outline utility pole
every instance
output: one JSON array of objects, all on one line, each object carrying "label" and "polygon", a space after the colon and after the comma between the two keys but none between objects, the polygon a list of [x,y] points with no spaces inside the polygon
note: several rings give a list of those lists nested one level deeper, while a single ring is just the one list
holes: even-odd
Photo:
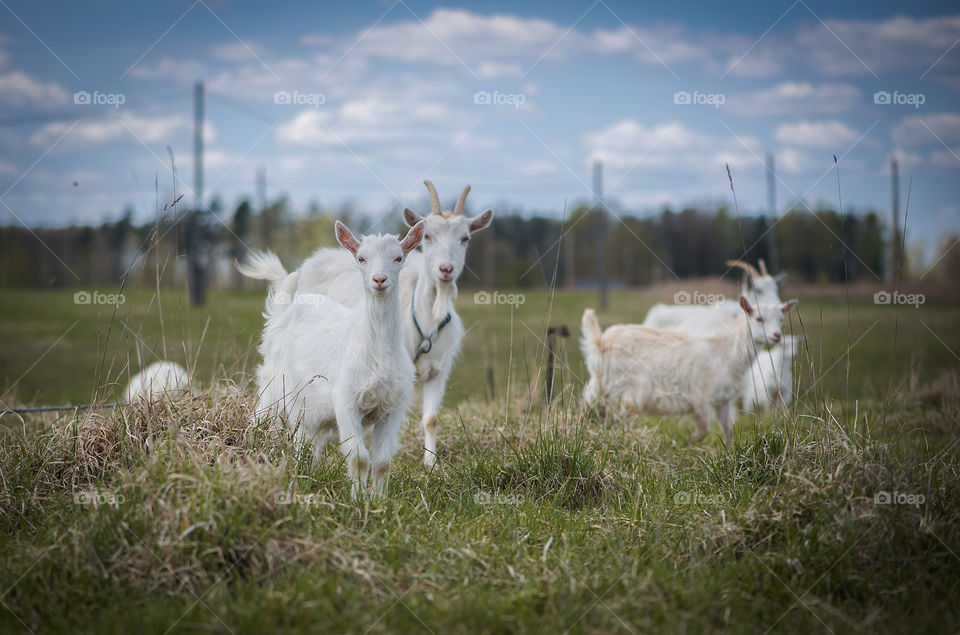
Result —
[{"label": "utility pole", "polygon": [[204,90],[203,81],[195,83],[194,96],[194,115],[195,123],[194,146],[194,187],[196,198],[196,209],[200,210],[203,209],[203,133],[204,107]]},{"label": "utility pole", "polygon": [[597,229],[595,237],[596,263],[596,272],[599,292],[598,305],[601,310],[605,310],[608,305],[608,299],[606,273],[606,258],[605,247],[607,228],[607,222],[605,206],[603,200],[602,177],[602,163],[598,160],[593,163],[593,185],[597,206]]},{"label": "utility pole", "polygon": [[191,306],[204,306],[206,297],[207,277],[210,262],[211,240],[211,229],[209,225],[209,214],[204,211],[203,198],[203,134],[204,112],[204,91],[203,82],[197,82],[194,91],[194,115],[195,123],[194,146],[194,187],[196,199],[191,221],[188,226],[187,244],[188,254],[188,285]]},{"label": "utility pole", "polygon": [[890,236],[890,250],[889,265],[886,272],[886,279],[888,283],[894,283],[896,280],[902,266],[900,246],[901,240],[899,226],[899,173],[897,160],[895,158],[891,160],[892,195],[891,206],[892,217],[891,215],[892,225]]},{"label": "utility pole", "polygon": [[780,269],[775,227],[778,216],[776,202],[775,161],[774,156],[772,152],[768,152],[766,157],[767,161],[767,197],[768,219],[770,226],[766,228],[767,232],[766,236],[768,259],[771,272],[776,272]]},{"label": "utility pole", "polygon": [[261,214],[267,205],[267,193],[266,170],[264,166],[258,166],[256,173],[256,186],[259,211]]}]

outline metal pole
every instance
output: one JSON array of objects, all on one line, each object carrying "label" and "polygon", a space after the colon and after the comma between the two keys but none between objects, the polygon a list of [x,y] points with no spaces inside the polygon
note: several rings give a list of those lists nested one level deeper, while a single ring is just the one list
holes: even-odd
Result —
[{"label": "metal pole", "polygon": [[892,226],[890,234],[890,259],[886,277],[888,282],[895,282],[901,266],[899,219],[899,189],[898,164],[896,159],[891,159],[892,194],[891,206],[892,214]]},{"label": "metal pole", "polygon": [[776,232],[773,228],[777,221],[778,216],[776,204],[775,161],[773,153],[767,152],[767,197],[768,221],[771,225],[766,236],[768,259],[771,272],[776,272],[780,270],[778,250],[776,239]]},{"label": "metal pole", "polygon": [[203,209],[203,131],[204,109],[204,91],[203,82],[197,82],[195,86],[194,95],[194,110],[195,124],[194,147],[194,186],[196,197],[196,209]]},{"label": "metal pole", "polygon": [[598,305],[601,310],[605,310],[608,305],[607,283],[606,276],[606,259],[605,246],[607,230],[607,223],[605,206],[603,200],[602,175],[602,164],[599,160],[593,163],[593,184],[595,196],[597,203],[597,229],[595,237],[596,263],[596,272],[598,284]]}]

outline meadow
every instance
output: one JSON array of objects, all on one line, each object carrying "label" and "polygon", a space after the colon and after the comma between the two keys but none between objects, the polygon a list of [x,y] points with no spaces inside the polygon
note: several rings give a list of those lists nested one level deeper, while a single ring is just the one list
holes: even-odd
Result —
[{"label": "meadow", "polygon": [[[0,430],[0,628],[5,631],[174,632],[185,631],[438,632],[904,632],[956,632],[960,626],[960,402],[958,387],[960,305],[877,305],[869,295],[804,294],[787,330],[807,338],[795,367],[798,399],[787,409],[739,417],[732,447],[714,430],[702,444],[688,444],[693,422],[685,418],[601,416],[584,408],[578,394],[587,375],[577,348],[580,314],[597,299],[588,291],[503,290],[485,298],[463,289],[457,306],[468,333],[441,412],[439,461],[434,471],[423,470],[417,407],[411,414],[386,501],[351,500],[341,459],[335,451],[315,460],[298,449],[284,430],[249,418],[263,291],[215,292],[204,309],[190,309],[182,292],[126,291],[122,305],[75,304],[72,291],[3,291],[0,295],[0,369],[4,407],[114,401],[131,373],[155,359],[173,359],[193,369],[199,391],[189,400],[79,413],[2,416]],[[639,322],[654,301],[671,301],[673,289],[614,291],[600,323]],[[546,329],[562,324],[572,333],[559,344],[553,404],[543,399]],[[733,294],[733,287],[703,285],[704,290]]]}]

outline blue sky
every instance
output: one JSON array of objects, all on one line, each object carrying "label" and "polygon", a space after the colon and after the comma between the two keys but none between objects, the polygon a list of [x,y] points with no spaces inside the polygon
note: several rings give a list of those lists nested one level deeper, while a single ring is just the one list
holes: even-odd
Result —
[{"label": "blue sky", "polygon": [[471,206],[556,215],[591,196],[590,162],[603,159],[607,200],[615,210],[647,215],[670,205],[731,203],[724,163],[732,167],[742,212],[757,213],[766,206],[764,153],[776,155],[778,212],[794,202],[837,204],[837,181],[832,155],[838,155],[845,208],[890,210],[889,160],[899,157],[904,203],[911,176],[909,240],[932,246],[949,231],[960,231],[960,44],[960,10],[948,3],[857,2],[637,3],[609,1],[506,3],[498,2],[246,3],[211,0],[154,3],[88,2],[32,2],[2,0],[0,29],[0,223],[46,225],[103,221],[132,206],[139,221],[154,217],[156,179],[164,202],[173,196],[168,145],[176,158],[180,193],[192,194],[192,85],[202,78],[207,90],[206,202],[216,194],[231,210],[242,196],[253,196],[256,169],[266,168],[270,197],[285,193],[298,212],[314,200],[333,207],[348,203],[378,218],[395,203],[425,205],[424,177],[432,179],[446,199],[472,184]]}]

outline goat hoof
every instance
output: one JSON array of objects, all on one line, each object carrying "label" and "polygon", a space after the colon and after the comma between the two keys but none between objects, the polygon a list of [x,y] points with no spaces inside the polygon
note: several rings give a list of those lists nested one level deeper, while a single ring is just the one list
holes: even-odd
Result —
[{"label": "goat hoof", "polygon": [[423,461],[425,467],[429,469],[434,467],[436,463],[437,459],[437,455],[434,453],[429,451],[425,451]]}]

